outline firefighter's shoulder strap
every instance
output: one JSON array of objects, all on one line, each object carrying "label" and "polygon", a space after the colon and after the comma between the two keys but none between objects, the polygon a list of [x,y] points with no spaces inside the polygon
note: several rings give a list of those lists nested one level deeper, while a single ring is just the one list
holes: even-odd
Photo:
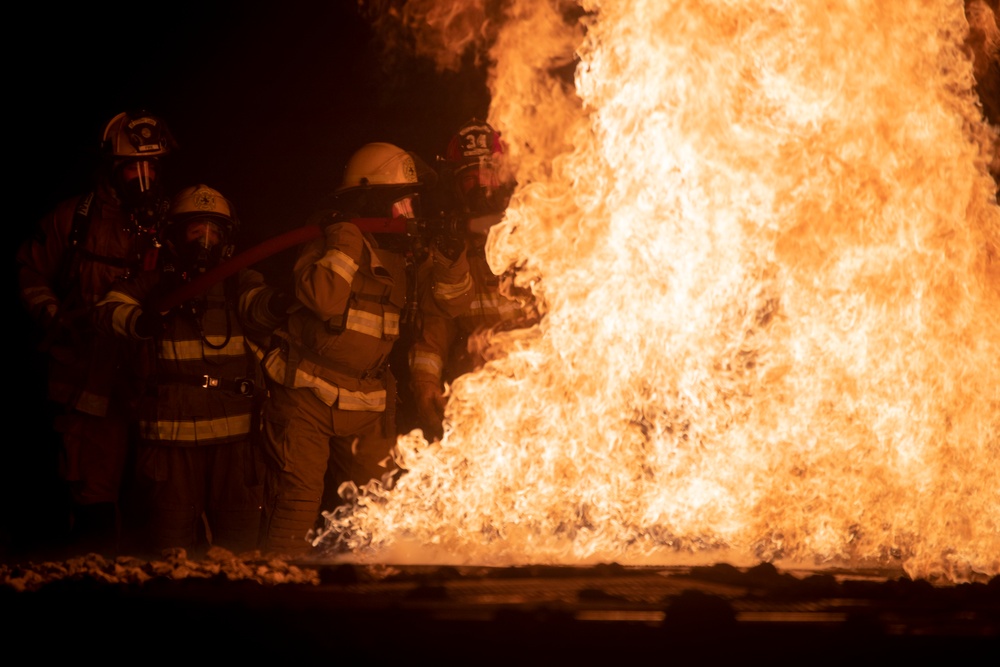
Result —
[{"label": "firefighter's shoulder strap", "polygon": [[77,271],[81,258],[100,263],[124,269],[133,267],[137,262],[126,257],[110,257],[97,254],[87,250],[84,246],[89,234],[94,215],[94,202],[95,192],[92,191],[81,198],[74,212],[70,233],[68,239],[68,248],[64,254],[58,276],[59,281],[57,285],[62,292],[63,298],[70,293],[73,281],[77,278]]},{"label": "firefighter's shoulder strap", "polygon": [[69,237],[70,248],[79,246],[87,236],[92,218],[93,202],[96,193],[92,191],[87,194],[82,196],[75,209],[72,226]]},{"label": "firefighter's shoulder strap", "polygon": [[346,327],[348,315],[352,307],[360,301],[378,304],[384,306],[390,302],[392,287],[380,281],[374,280],[373,258],[377,257],[371,245],[365,239],[365,247],[360,264],[359,273],[366,277],[359,281],[357,276],[352,282],[349,296],[344,311],[329,318],[325,323],[327,331],[332,334],[342,333]]},{"label": "firefighter's shoulder strap", "polygon": [[68,246],[66,251],[63,255],[57,276],[59,281],[55,284],[63,299],[68,294],[79,263],[79,252],[88,235],[93,214],[93,201],[96,193],[92,191],[81,197],[74,211],[68,241]]}]

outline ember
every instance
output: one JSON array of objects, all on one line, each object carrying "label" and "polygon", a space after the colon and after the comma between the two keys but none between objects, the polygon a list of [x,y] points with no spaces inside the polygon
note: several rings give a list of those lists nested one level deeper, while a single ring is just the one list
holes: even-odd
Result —
[{"label": "ember", "polygon": [[[488,250],[494,269],[518,266],[517,285],[534,293],[546,311],[539,326],[494,337],[489,365],[452,385],[445,438],[429,445],[418,432],[400,439],[400,460],[409,471],[390,492],[372,488],[348,511],[331,516],[316,542],[332,556],[345,550],[365,561],[501,565],[539,563],[689,564],[708,561],[901,566],[910,576],[950,582],[981,581],[1000,572],[1000,270],[1000,212],[988,166],[996,151],[996,132],[981,117],[969,55],[961,48],[968,26],[961,2],[884,3],[591,1],[575,3],[512,1],[485,24],[493,99],[489,121],[505,134],[520,184],[504,222],[492,230]],[[469,34],[455,29],[480,3],[459,0],[423,24],[420,13],[435,3],[407,3],[407,23],[438,31],[419,45],[443,44],[445,67]]]}]

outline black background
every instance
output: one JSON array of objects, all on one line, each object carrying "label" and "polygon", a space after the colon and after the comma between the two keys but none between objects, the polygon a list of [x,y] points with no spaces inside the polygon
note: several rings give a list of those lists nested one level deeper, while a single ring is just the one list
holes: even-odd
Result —
[{"label": "black background", "polygon": [[[104,125],[120,111],[144,107],[164,118],[180,146],[170,161],[169,182],[174,189],[203,182],[230,198],[243,224],[240,246],[245,248],[300,225],[338,183],[346,160],[355,149],[369,141],[390,141],[432,163],[457,128],[468,118],[487,115],[489,99],[484,72],[470,64],[455,72],[439,72],[429,60],[414,57],[403,42],[388,50],[353,0],[270,2],[205,2],[194,8],[167,3],[34,3],[8,15],[7,147],[8,187],[5,198],[15,206],[7,212],[10,273],[8,279],[8,399],[6,452],[0,457],[0,536],[7,551],[46,542],[59,528],[62,495],[55,476],[55,448],[44,406],[44,359],[36,349],[38,338],[17,296],[13,257],[18,245],[34,232],[40,219],[60,201],[89,189]],[[278,256],[256,267],[279,284],[286,257]]]},{"label": "black background", "polygon": [[29,36],[12,67],[16,89],[8,127],[20,148],[16,178],[23,237],[54,203],[86,189],[104,124],[121,110],[144,107],[165,118],[180,144],[171,173],[178,187],[204,181],[234,201],[251,242],[301,223],[323,194],[335,187],[350,153],[367,141],[389,141],[432,161],[459,125],[473,115],[485,116],[489,100],[483,72],[469,65],[459,72],[439,73],[429,60],[413,57],[402,42],[388,53],[352,0],[274,3],[256,1],[207,3],[196,9],[174,10],[170,4],[103,3],[104,10],[74,6],[56,11],[40,4],[28,9],[21,20]]}]

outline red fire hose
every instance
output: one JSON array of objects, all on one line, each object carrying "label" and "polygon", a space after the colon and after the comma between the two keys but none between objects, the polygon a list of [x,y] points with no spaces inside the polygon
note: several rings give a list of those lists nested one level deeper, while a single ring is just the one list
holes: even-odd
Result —
[{"label": "red fire hose", "polygon": [[[245,268],[285,249],[322,237],[324,233],[323,228],[317,225],[307,225],[269,239],[247,250],[206,272],[190,282],[168,294],[153,306],[159,312],[166,312],[207,291],[211,286]],[[350,220],[364,232],[375,233],[407,233],[407,220],[403,218],[357,218]]]}]

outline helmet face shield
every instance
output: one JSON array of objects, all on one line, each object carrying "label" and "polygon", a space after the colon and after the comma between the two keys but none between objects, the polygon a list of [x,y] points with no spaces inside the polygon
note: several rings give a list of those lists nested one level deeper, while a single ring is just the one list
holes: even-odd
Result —
[{"label": "helmet face shield", "polygon": [[418,208],[418,196],[415,194],[410,194],[393,202],[391,209],[391,218],[398,218],[415,219]]},{"label": "helmet face shield", "polygon": [[224,240],[224,233],[220,226],[211,219],[195,219],[188,222],[185,228],[185,245],[194,246],[210,251],[212,249],[223,244]]},{"label": "helmet face shield", "polygon": [[228,242],[226,230],[220,222],[208,217],[196,217],[181,223],[174,223],[178,229],[173,243],[177,254],[185,269],[197,273],[202,273],[215,266],[224,259],[228,249]]},{"label": "helmet face shield", "polygon": [[158,184],[158,166],[156,161],[152,159],[122,160],[115,168],[116,185],[118,185],[124,198],[136,198],[154,190]]}]

